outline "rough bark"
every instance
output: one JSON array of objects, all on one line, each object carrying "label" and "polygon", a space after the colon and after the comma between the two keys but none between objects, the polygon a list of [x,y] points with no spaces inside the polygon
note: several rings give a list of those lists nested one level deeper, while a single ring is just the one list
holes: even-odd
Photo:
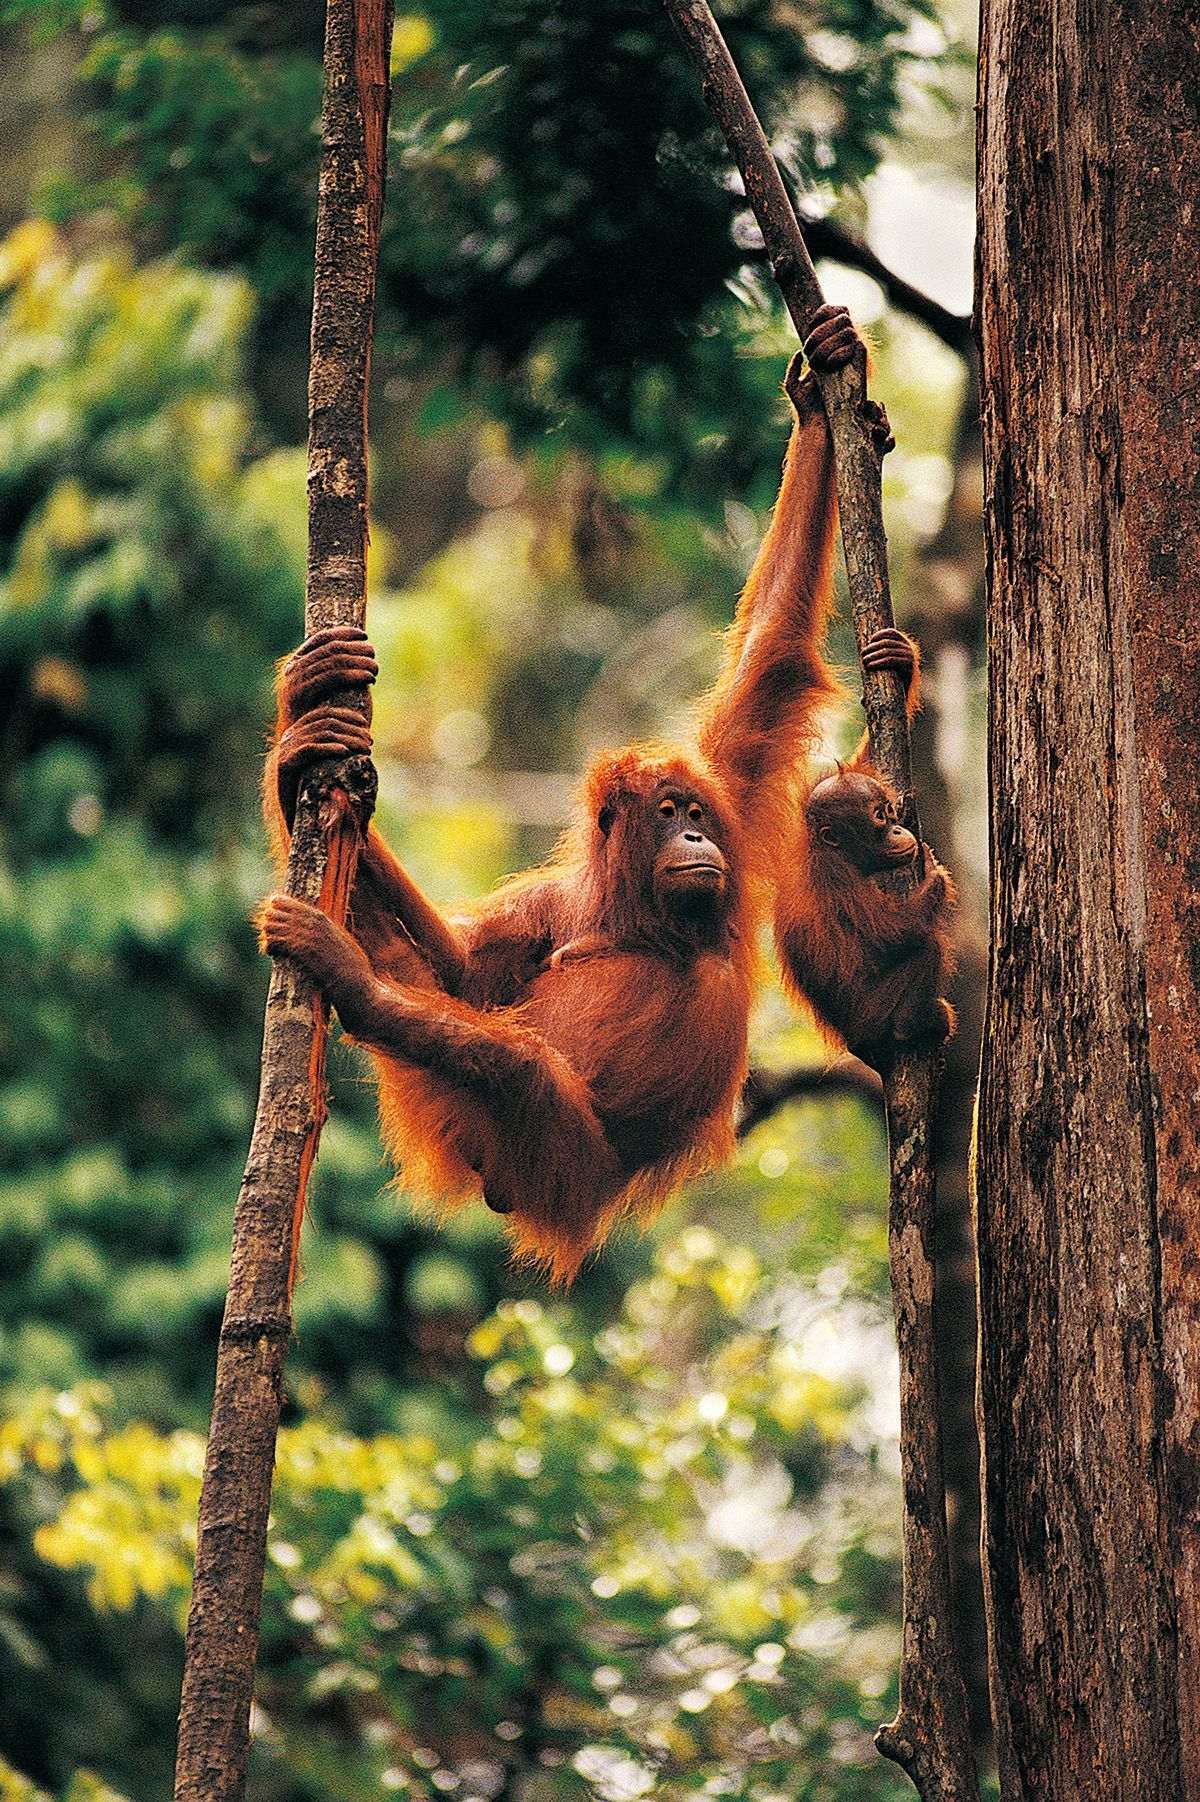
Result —
[{"label": "rough bark", "polygon": [[[955,1655],[933,1311],[935,1203],[931,1124],[936,1108],[940,1056],[900,1052],[884,1076],[890,1163],[889,1250],[900,1365],[904,1592],[899,1715],[876,1735],[879,1750],[904,1768],[925,1802],[969,1802],[979,1794],[964,1685]],[[781,294],[801,337],[824,298],[777,166],[706,0],[665,0],[666,9],[699,75],[704,94],[740,170]],[[834,448],[843,550],[855,632],[860,649],[872,633],[893,623],[882,511],[879,450],[873,429],[879,412],[865,395],[865,371],[856,363],[820,380]],[[893,671],[865,673],[862,699],[874,762],[904,801],[906,820],[918,832],[903,684]],[[916,871],[892,880],[902,887],[916,883]]]},{"label": "rough bark", "polygon": [[[187,1635],[175,1789],[178,1802],[236,1802],[244,1793],[275,1443],[282,1400],[283,1365],[291,1328],[290,1291],[305,1190],[324,1115],[325,1010],[306,974],[282,960],[273,969],[266,1010],[260,1093],[248,1160],[235,1212],[229,1287],[218,1352],[214,1403],[199,1514],[197,1554]],[[379,219],[382,201],[391,10],[388,0],[330,0],[326,33],[326,67],[309,402],[309,543],[305,628],[364,622],[367,525],[366,407]],[[340,918],[345,913],[361,832],[372,801],[372,770],[364,759],[318,771],[304,786],[298,806],[285,886]]]},{"label": "rough bark", "polygon": [[979,1117],[978,1194],[986,1584],[998,1753],[1005,1800],[1173,1802],[1200,1796],[1200,1540],[1197,1529],[1200,1169],[1196,1067],[1199,965],[1200,607],[1200,394],[1194,212],[1200,169],[1200,29],[1193,9],[1036,0],[986,0],[982,43],[980,333],[989,505],[993,941]]}]

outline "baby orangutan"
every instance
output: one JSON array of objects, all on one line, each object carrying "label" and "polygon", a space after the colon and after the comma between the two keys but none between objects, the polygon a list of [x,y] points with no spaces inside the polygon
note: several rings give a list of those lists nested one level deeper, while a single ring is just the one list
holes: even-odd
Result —
[{"label": "baby orangutan", "polygon": [[[954,1030],[954,1013],[942,994],[952,969],[949,915],[955,896],[949,875],[900,819],[895,794],[865,762],[858,762],[814,785],[803,807],[803,829],[791,860],[795,874],[780,891],[776,914],[777,944],[786,982],[810,1003],[820,1023],[845,1041],[850,1050],[878,1069],[885,1069],[899,1044],[940,1043]],[[915,890],[907,896],[888,894],[873,878],[910,865],[923,853],[925,874]]]}]

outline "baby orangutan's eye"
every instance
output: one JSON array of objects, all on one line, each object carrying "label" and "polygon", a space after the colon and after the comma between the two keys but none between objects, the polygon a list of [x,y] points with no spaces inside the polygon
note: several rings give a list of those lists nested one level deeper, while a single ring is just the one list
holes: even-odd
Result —
[{"label": "baby orangutan's eye", "polygon": [[704,811],[699,803],[693,801],[688,808],[688,818],[694,823],[700,823],[704,818]]},{"label": "baby orangutan's eye", "polygon": [[660,814],[665,818],[671,818],[675,817],[677,809],[675,803],[671,799],[667,798],[660,802],[659,807]]}]

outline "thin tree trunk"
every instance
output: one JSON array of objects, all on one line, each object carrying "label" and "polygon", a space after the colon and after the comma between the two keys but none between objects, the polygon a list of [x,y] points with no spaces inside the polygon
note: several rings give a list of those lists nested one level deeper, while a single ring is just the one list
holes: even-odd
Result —
[{"label": "thin tree trunk", "polygon": [[978,1186],[986,1587],[998,1755],[1005,1802],[1187,1802],[1200,1796],[1200,1545],[1196,1501],[1200,1448],[1200,1114],[1196,1108],[1200,916],[1200,651],[1200,396],[1194,207],[1200,176],[1200,43],[1193,9],[1056,0],[986,0],[982,46],[980,332],[989,511],[993,941],[979,1115]]},{"label": "thin tree trunk", "polygon": [[937,1200],[935,1310],[956,1647],[966,1686],[974,1741],[981,1764],[991,1762],[991,1726],[980,1558],[979,1444],[975,1416],[977,1317],[970,1161],[987,968],[987,881],[967,848],[963,828],[975,805],[967,712],[982,683],[985,592],[981,508],[982,471],[977,360],[972,345],[966,356],[967,377],[960,405],[954,457],[955,478],[939,528],[920,551],[912,585],[911,620],[922,650],[924,706],[912,723],[913,760],[928,836],[955,872],[958,900],[954,931],[958,971],[951,993],[958,1014],[956,1033],[947,1045],[934,1136]]},{"label": "thin tree trunk", "polygon": [[[246,1169],[235,1213],[229,1287],[219,1346],[213,1411],[200,1506],[195,1573],[187,1636],[176,1773],[176,1802],[236,1802],[244,1793],[275,1443],[282,1400],[283,1364],[291,1329],[290,1292],[305,1189],[324,1116],[325,1009],[305,973],[281,960],[273,970],[267,1004],[259,1101]],[[366,407],[379,223],[382,202],[391,25],[391,0],[329,0],[325,49],[325,86],[309,399],[309,541],[305,629],[365,620],[365,560],[367,533]],[[314,773],[299,797],[286,888],[343,918],[372,793],[372,766],[360,758]]]},{"label": "thin tree trunk", "polygon": [[[925,1802],[970,1802],[979,1794],[964,1684],[955,1654],[933,1311],[935,1201],[931,1126],[937,1103],[939,1055],[899,1052],[885,1076],[890,1165],[889,1253],[900,1365],[904,1612],[898,1718],[878,1731],[876,1746],[907,1772]],[[782,297],[802,338],[823,297],[792,207],[764,135],[706,0],[665,0],[666,9],[699,75],[702,89],[741,172]],[[880,456],[873,430],[879,411],[866,397],[864,371],[856,363],[820,379],[835,455],[843,549],[857,643],[893,622],[881,501]],[[873,760],[903,800],[907,822],[918,832],[903,684],[894,671],[865,673],[863,697]],[[903,889],[919,880],[915,870],[894,881]]]}]

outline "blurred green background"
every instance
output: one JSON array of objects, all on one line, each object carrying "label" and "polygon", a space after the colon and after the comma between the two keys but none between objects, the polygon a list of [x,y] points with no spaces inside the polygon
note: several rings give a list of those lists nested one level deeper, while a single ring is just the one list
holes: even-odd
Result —
[{"label": "blurred green background", "polygon": [[[0,289],[0,1798],[157,1798],[168,1794],[195,1510],[234,1202],[253,1114],[266,974],[248,920],[268,881],[256,796],[276,662],[302,633],[305,374],[320,93],[321,7],[212,0],[4,0]],[[773,990],[755,1020],[758,1115],[735,1168],[677,1197],[652,1233],[610,1243],[564,1298],[508,1266],[498,1223],[476,1208],[437,1233],[383,1168],[363,1061],[335,1045],[332,1107],[310,1201],[270,1548],[250,1793],[266,1802],[379,1797],[526,1802],[717,1795],[755,1802],[902,1797],[909,1787],[869,1744],[896,1701],[899,1515],[882,1120]],[[587,755],[626,736],[677,731],[704,683],[772,502],[788,422],[779,384],[793,341],[691,75],[651,0],[439,0],[399,18],[374,378],[371,632],[384,667],[376,702],[382,828],[419,881],[444,902],[474,893],[550,848]],[[952,1128],[968,1108],[979,818],[978,484],[961,316],[969,304],[971,63],[961,15],[923,0],[735,0],[721,18],[798,195],[842,260],[821,274],[870,328],[898,446],[884,473],[898,611],[926,642],[929,701],[917,748],[930,837],[964,877],[963,1069],[948,1093]],[[862,234],[947,310],[929,328],[862,253]]]}]

